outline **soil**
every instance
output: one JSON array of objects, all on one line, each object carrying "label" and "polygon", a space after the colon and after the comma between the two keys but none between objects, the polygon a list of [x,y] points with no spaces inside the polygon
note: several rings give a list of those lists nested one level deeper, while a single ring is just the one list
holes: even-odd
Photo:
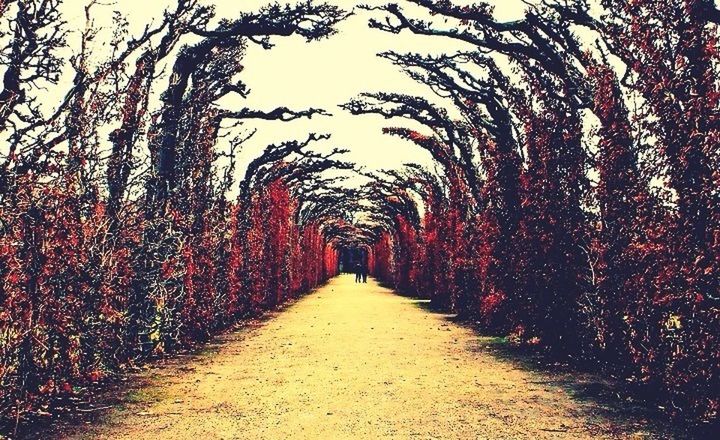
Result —
[{"label": "soil", "polygon": [[595,376],[535,370],[519,360],[501,354],[502,339],[478,335],[472,329],[454,322],[452,316],[429,311],[425,301],[400,296],[370,280],[365,284],[355,284],[353,275],[342,275],[262,323],[223,336],[202,353],[178,358],[161,368],[151,368],[131,380],[137,385],[117,396],[120,402],[85,424],[56,428],[53,437],[73,439],[325,439],[428,438],[491,439],[671,438],[669,427],[645,411],[606,397],[608,386]]}]

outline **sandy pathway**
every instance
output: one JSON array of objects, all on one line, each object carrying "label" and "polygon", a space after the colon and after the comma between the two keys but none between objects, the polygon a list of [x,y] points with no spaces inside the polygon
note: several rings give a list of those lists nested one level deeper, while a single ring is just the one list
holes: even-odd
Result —
[{"label": "sandy pathway", "polygon": [[595,402],[572,398],[572,391],[543,374],[524,370],[516,363],[493,356],[485,347],[489,341],[439,315],[423,310],[418,301],[398,296],[372,282],[358,288],[350,275],[339,277],[262,325],[225,336],[218,350],[150,372],[150,385],[133,392],[125,404],[110,412],[100,423],[82,428],[68,438],[147,439],[281,439],[292,438],[363,439],[386,438],[646,438],[649,430],[641,420],[618,419],[612,409]]}]

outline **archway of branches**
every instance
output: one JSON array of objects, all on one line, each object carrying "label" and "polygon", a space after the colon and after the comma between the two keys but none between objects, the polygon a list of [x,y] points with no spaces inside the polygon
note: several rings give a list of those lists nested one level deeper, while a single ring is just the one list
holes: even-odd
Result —
[{"label": "archway of branches", "polygon": [[[317,133],[270,145],[247,164],[237,164],[237,154],[254,132],[245,129],[257,120],[284,122],[330,116],[328,109],[228,109],[218,103],[229,97],[242,101],[251,91],[239,78],[249,45],[271,49],[278,38],[297,36],[311,42],[331,37],[350,13],[334,5],[311,1],[269,6],[231,18],[216,17],[212,8],[197,0],[180,0],[140,34],[130,34],[126,20],[118,14],[103,52],[93,45],[103,31],[94,22],[95,2],[88,2],[79,46],[70,48],[60,0],[0,0],[3,84],[0,93],[0,133],[4,146],[0,167],[0,409],[19,412],[17,401],[32,406],[71,387],[154,356],[207,340],[214,334],[310,290],[336,275],[341,267],[363,259],[375,277],[401,291],[431,299],[434,305],[475,321],[488,330],[512,335],[520,344],[541,345],[554,354],[603,361],[612,372],[644,387],[658,387],[666,407],[701,420],[718,416],[720,256],[718,7],[710,0],[554,1],[529,2],[521,20],[498,21],[490,4],[423,0],[358,7],[353,13],[367,15],[371,29],[461,42],[464,49],[440,55],[388,51],[378,55],[426,88],[426,96],[371,90],[340,106],[357,118],[373,115],[387,119],[386,133],[424,150],[431,160],[373,172],[347,161],[344,148],[314,148],[330,136]],[[59,101],[48,105],[39,89],[66,86]]]}]

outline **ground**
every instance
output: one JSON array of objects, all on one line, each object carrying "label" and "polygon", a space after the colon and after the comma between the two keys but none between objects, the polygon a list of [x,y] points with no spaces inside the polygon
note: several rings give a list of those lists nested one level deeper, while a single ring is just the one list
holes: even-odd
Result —
[{"label": "ground", "polygon": [[641,414],[587,395],[584,391],[598,384],[573,374],[572,381],[557,373],[536,371],[494,349],[497,339],[480,336],[470,328],[457,324],[449,316],[428,311],[426,302],[400,296],[370,280],[367,284],[355,284],[351,275],[343,275],[262,323],[221,337],[212,349],[195,356],[181,358],[164,367],[149,370],[136,379],[145,384],[128,391],[120,404],[89,425],[64,429],[59,438],[84,439],[265,439],[314,438],[337,439],[416,438],[471,439],[656,438],[666,437],[658,425],[649,423]]}]

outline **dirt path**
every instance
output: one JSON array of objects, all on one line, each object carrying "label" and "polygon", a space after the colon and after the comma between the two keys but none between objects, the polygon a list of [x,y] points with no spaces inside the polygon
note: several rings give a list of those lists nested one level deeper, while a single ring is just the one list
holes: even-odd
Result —
[{"label": "dirt path", "polygon": [[613,408],[572,395],[576,389],[545,373],[531,372],[515,362],[495,356],[485,347],[492,341],[422,308],[418,301],[398,296],[371,281],[359,288],[349,275],[334,279],[330,284],[303,299],[261,326],[227,335],[217,350],[149,373],[150,384],[131,393],[124,403],[93,426],[83,427],[66,438],[147,439],[265,439],[324,438],[328,439],[425,438],[654,438],[644,420],[618,416]]}]

